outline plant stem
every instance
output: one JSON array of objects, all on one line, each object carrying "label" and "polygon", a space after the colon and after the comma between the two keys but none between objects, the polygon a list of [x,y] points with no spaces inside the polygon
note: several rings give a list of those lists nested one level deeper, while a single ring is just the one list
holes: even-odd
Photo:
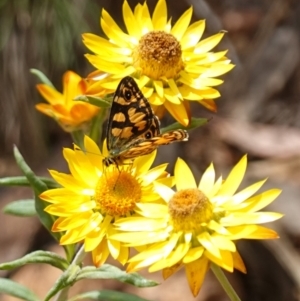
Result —
[{"label": "plant stem", "polygon": [[[84,246],[82,245],[74,257],[73,261],[72,262],[68,268],[68,270],[73,269],[74,266],[80,266],[86,254],[84,250]],[[71,288],[68,286],[59,291],[56,296],[54,300],[55,301],[63,301],[67,300],[69,288]]]},{"label": "plant stem", "polygon": [[241,300],[233,288],[228,280],[220,267],[212,263],[211,266],[211,268],[213,272],[218,280],[229,297],[231,301],[241,301]]}]

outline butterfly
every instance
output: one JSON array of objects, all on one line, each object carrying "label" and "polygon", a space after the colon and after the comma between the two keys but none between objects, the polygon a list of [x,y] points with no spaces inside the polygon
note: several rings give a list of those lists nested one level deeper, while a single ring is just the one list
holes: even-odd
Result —
[{"label": "butterfly", "polygon": [[166,145],[175,142],[188,140],[188,133],[184,130],[179,129],[170,131],[165,133],[161,133],[159,119],[154,113],[148,101],[139,89],[137,84],[132,77],[127,76],[121,80],[114,95],[107,126],[106,136],[108,155],[103,161],[105,167],[113,164],[117,165],[121,164],[126,160],[149,154],[162,145]]}]

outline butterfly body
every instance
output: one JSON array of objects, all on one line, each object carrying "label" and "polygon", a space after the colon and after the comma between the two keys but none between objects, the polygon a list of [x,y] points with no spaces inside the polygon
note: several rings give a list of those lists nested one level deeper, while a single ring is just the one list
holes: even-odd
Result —
[{"label": "butterfly body", "polygon": [[188,135],[186,131],[182,130],[175,130],[161,134],[160,130],[159,119],[154,113],[148,101],[143,95],[133,78],[129,77],[125,77],[121,81],[115,93],[108,121],[106,136],[107,140],[107,148],[109,153],[108,157],[104,159],[104,163],[107,167],[111,164],[122,164],[124,160],[131,159],[148,154],[152,152],[161,145],[165,145],[177,141],[183,141],[188,139]]}]

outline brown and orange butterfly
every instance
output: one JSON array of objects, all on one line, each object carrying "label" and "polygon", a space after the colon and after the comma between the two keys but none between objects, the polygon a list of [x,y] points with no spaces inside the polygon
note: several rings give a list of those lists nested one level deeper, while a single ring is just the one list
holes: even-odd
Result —
[{"label": "brown and orange butterfly", "polygon": [[160,146],[169,144],[173,142],[184,141],[188,141],[188,133],[184,130],[173,130],[165,133],[161,133],[159,119],[154,113],[148,101],[141,92],[133,78],[127,76],[121,80],[114,95],[109,117],[106,134],[108,156],[102,162],[107,166],[114,164],[118,165],[122,164],[124,160],[131,159],[151,153]]}]

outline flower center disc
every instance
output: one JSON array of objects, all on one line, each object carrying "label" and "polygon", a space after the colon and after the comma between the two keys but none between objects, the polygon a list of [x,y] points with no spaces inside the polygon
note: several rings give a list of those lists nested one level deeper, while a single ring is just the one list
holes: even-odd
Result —
[{"label": "flower center disc", "polygon": [[140,185],[136,178],[132,176],[129,172],[125,171],[120,171],[115,169],[112,171],[107,171],[105,176],[101,177],[98,182],[96,188],[95,199],[97,203],[98,210],[100,210],[102,214],[106,214],[112,216],[125,216],[131,213],[134,208],[136,203],[140,201],[142,193]]},{"label": "flower center disc", "polygon": [[200,229],[203,223],[207,223],[211,219],[213,215],[212,206],[209,200],[200,190],[196,189],[185,189],[179,191],[175,193],[169,202],[169,211],[173,224],[174,229],[177,231],[194,231]]},{"label": "flower center disc", "polygon": [[134,52],[134,65],[137,69],[141,69],[142,73],[153,79],[158,79],[163,76],[167,78],[173,78],[183,69],[182,52],[180,44],[175,37],[171,34],[167,33],[163,31],[153,31],[146,34],[141,38],[137,47]]}]

